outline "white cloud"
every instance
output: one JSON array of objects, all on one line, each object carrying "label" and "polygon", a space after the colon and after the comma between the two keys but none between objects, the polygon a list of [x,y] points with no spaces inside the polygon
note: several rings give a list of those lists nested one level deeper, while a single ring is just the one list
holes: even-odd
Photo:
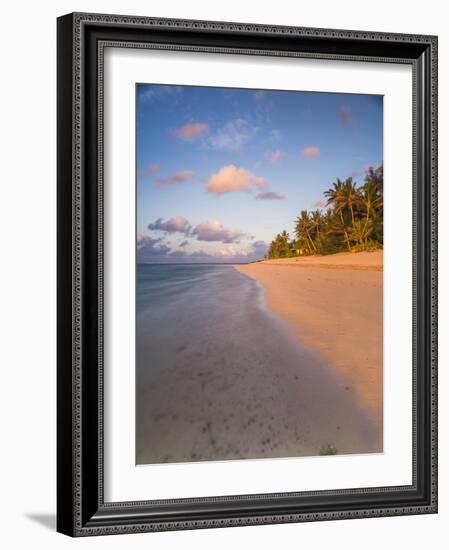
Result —
[{"label": "white cloud", "polygon": [[288,155],[287,154],[287,153],[278,149],[273,151],[267,152],[265,156],[270,163],[273,164],[277,163],[279,160]]},{"label": "white cloud", "polygon": [[162,218],[158,218],[155,222],[148,225],[148,229],[160,231],[168,233],[173,233],[177,232],[187,234],[189,233],[191,226],[188,220],[180,215],[175,218],[171,218],[166,221]]},{"label": "white cloud", "polygon": [[245,263],[262,259],[268,250],[268,245],[263,241],[256,241],[245,247],[236,246],[237,243],[231,243],[217,250],[208,252],[204,250],[197,250],[189,253],[184,249],[173,249],[161,242],[162,238],[154,239],[144,235],[139,235],[137,241],[137,258],[139,263],[168,263],[189,262],[202,263],[206,262],[219,263]]},{"label": "white cloud", "polygon": [[210,135],[207,141],[209,146],[215,149],[225,149],[236,152],[240,151],[258,132],[258,128],[251,125],[247,120],[240,118],[227,122],[221,129]]},{"label": "white cloud", "polygon": [[187,254],[186,251],[177,249],[179,250],[174,250],[169,253],[170,258],[171,257],[178,258],[182,258],[186,257]]},{"label": "white cloud", "polygon": [[162,99],[166,96],[169,95],[173,101],[177,103],[179,97],[182,93],[182,86],[168,85],[144,84],[146,85],[139,85],[138,90],[138,100],[145,103],[152,102],[156,100]]},{"label": "white cloud", "polygon": [[233,261],[237,263],[244,263],[263,259],[269,248],[267,244],[263,241],[256,241],[246,248],[240,249],[232,245],[232,244],[217,251],[214,255],[217,258],[228,261]]}]

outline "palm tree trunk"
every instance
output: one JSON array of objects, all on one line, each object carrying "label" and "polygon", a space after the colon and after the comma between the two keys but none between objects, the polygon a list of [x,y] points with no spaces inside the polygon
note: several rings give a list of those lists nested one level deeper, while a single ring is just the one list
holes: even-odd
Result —
[{"label": "palm tree trunk", "polygon": [[366,221],[365,225],[367,225],[369,218],[371,208],[369,203],[366,204],[367,208]]},{"label": "palm tree trunk", "polygon": [[353,226],[354,224],[354,213],[352,203],[349,204],[351,214],[352,224]]},{"label": "palm tree trunk", "polygon": [[[368,202],[366,206],[367,208],[367,212],[365,222],[364,229],[365,233],[368,225],[370,212],[371,210],[370,203]],[[366,237],[365,242],[367,242],[367,238]]]},{"label": "palm tree trunk", "polygon": [[310,242],[314,250],[315,252],[316,250],[316,248],[314,244],[312,239],[311,238],[308,230],[306,228],[306,232],[308,239]]},{"label": "palm tree trunk", "polygon": [[342,225],[344,232],[345,237],[349,252],[351,249],[351,248],[348,234],[345,227],[342,212],[340,209],[340,217]]}]

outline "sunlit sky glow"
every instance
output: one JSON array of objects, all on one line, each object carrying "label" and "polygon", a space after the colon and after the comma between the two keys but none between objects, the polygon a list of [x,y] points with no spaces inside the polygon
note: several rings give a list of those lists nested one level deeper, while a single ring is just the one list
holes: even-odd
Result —
[{"label": "sunlit sky glow", "polygon": [[383,101],[381,96],[341,94],[139,84],[137,88],[137,262],[246,262],[262,258],[270,241],[283,229],[293,234],[294,221],[302,209],[324,208],[323,193],[338,178],[352,177],[361,184],[367,167],[379,165],[383,159]]}]

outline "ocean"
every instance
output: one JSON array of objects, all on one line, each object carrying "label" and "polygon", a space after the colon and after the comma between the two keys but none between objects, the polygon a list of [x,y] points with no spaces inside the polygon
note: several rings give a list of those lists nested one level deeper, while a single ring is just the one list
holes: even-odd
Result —
[{"label": "ocean", "polygon": [[[149,370],[174,369],[188,357],[207,368],[223,369],[228,367],[229,362],[242,364],[264,362],[272,356],[273,348],[279,353],[279,342],[283,343],[286,352],[277,360],[282,362],[290,360],[292,351],[296,352],[299,345],[289,326],[273,314],[265,305],[264,290],[257,281],[239,272],[232,265],[163,265],[141,264],[137,267],[136,319],[137,335],[136,347],[137,355],[137,378],[144,377]],[[298,356],[294,353],[295,362]]]}]

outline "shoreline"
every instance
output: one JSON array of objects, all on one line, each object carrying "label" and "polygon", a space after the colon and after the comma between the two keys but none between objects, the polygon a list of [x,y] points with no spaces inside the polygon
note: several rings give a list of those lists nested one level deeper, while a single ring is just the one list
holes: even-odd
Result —
[{"label": "shoreline", "polygon": [[[142,291],[140,305],[145,314],[140,317],[136,342],[136,464],[153,464],[245,459],[282,458],[319,455],[331,448],[339,455],[382,452],[382,429],[372,419],[353,387],[296,334],[289,322],[266,304],[266,286],[261,282],[234,269],[202,268],[206,276],[189,278],[187,287],[178,285],[179,279],[174,273],[171,280],[164,268],[158,267],[150,278],[140,278]],[[270,266],[286,273],[305,273],[309,270]]]},{"label": "shoreline", "polygon": [[320,355],[341,379],[345,379],[349,389],[358,396],[378,430],[382,430],[383,406],[383,250],[373,252],[343,253],[326,256],[314,256],[269,260],[247,264],[234,264],[236,270],[256,280],[265,290],[267,308],[291,325],[298,340]]}]

